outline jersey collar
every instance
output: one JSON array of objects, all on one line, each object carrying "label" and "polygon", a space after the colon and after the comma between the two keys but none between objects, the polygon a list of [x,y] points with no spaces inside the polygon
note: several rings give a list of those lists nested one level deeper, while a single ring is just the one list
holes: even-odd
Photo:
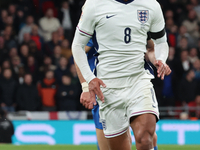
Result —
[{"label": "jersey collar", "polygon": [[135,0],[129,0],[125,2],[124,0],[114,0],[121,3],[126,4],[133,2]]}]

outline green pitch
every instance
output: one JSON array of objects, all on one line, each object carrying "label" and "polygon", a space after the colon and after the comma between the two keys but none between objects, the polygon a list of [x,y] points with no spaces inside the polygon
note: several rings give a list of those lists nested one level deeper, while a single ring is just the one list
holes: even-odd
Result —
[{"label": "green pitch", "polygon": [[[0,150],[97,150],[96,145],[83,145],[79,146],[63,145],[48,146],[44,145],[33,145],[23,146],[7,145],[0,145]],[[169,145],[159,145],[158,148],[160,150],[200,150],[200,145],[189,145],[185,146]],[[135,150],[135,147],[131,148],[134,150]]]}]

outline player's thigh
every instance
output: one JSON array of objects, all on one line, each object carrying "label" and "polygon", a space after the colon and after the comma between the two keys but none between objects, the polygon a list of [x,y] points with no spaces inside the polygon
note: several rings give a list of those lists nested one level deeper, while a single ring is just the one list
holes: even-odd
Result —
[{"label": "player's thigh", "polygon": [[116,137],[111,138],[107,138],[107,139],[109,146],[110,150],[131,150],[130,134],[130,132],[128,129],[125,133]]},{"label": "player's thigh", "polygon": [[109,148],[107,140],[104,135],[103,130],[99,129],[96,128],[96,132],[98,143],[100,150],[109,150]]},{"label": "player's thigh", "polygon": [[150,150],[153,146],[153,136],[155,132],[156,122],[156,116],[154,114],[147,113],[137,116],[135,116],[131,117],[130,121],[131,123],[131,127],[133,130],[136,142],[136,147],[140,147],[142,143],[142,145],[149,144],[149,148]]}]

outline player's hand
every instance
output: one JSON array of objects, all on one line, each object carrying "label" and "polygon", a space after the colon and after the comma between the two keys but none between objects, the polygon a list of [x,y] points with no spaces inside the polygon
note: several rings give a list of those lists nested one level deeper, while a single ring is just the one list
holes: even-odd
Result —
[{"label": "player's hand", "polygon": [[89,86],[89,90],[91,98],[91,101],[95,101],[94,100],[96,101],[95,94],[97,95],[100,100],[104,103],[104,97],[102,91],[100,89],[101,84],[105,89],[106,86],[103,82],[103,81],[97,78],[94,78],[91,82],[90,80]]},{"label": "player's hand", "polygon": [[165,74],[166,76],[170,75],[172,71],[171,71],[170,67],[166,64],[165,70]]},{"label": "player's hand", "polygon": [[154,65],[157,69],[157,75],[160,79],[161,77],[161,80],[164,80],[164,78],[166,70],[166,64],[165,64],[160,60],[156,60],[154,64]]},{"label": "player's hand", "polygon": [[91,101],[90,92],[82,92],[80,98],[80,102],[85,108],[89,109],[93,109],[93,104],[96,105],[96,99],[95,102]]}]

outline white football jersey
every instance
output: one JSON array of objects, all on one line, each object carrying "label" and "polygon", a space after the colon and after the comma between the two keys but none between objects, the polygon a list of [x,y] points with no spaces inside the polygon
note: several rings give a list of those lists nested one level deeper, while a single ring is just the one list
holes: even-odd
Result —
[{"label": "white football jersey", "polygon": [[[99,62],[97,69],[97,77],[103,80],[106,85],[110,87],[114,87],[118,86],[122,87],[130,85],[134,81],[129,81],[129,77],[135,76],[136,80],[138,76],[142,76],[146,78],[153,78],[144,68],[144,53],[146,52],[147,32],[159,32],[164,29],[165,24],[161,8],[159,4],[156,0],[129,0],[126,2],[123,0],[86,0],[81,17],[79,23],[77,27],[80,33],[84,34],[91,37],[96,30],[96,37],[99,47],[98,53],[101,54],[98,56]],[[117,82],[119,78],[122,78],[121,82]]]}]

